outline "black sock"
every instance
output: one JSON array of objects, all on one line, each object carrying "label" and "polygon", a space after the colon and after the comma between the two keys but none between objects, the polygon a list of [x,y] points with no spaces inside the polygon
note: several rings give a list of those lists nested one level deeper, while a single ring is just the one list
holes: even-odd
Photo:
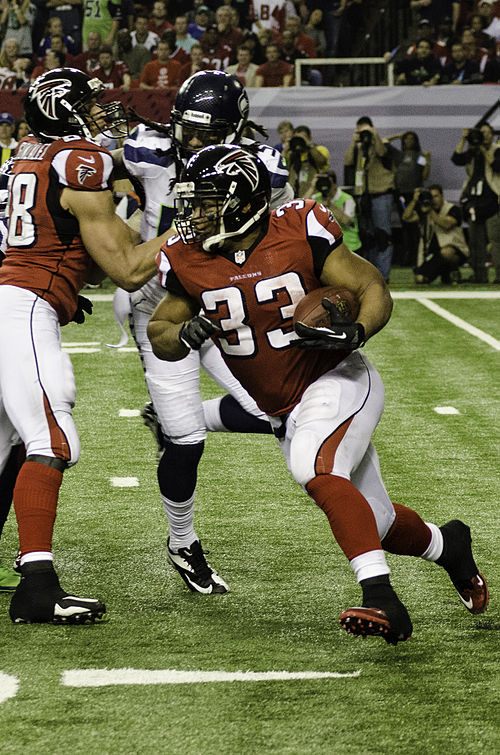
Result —
[{"label": "black sock", "polygon": [[222,398],[219,409],[221,420],[224,426],[231,432],[250,433],[271,434],[272,430],[269,422],[254,416],[248,412],[229,394]]},{"label": "black sock", "polygon": [[194,493],[197,480],[197,470],[204,448],[204,442],[187,445],[176,444],[166,441],[165,449],[158,465],[157,474],[160,490],[163,496],[173,501],[187,501]]}]

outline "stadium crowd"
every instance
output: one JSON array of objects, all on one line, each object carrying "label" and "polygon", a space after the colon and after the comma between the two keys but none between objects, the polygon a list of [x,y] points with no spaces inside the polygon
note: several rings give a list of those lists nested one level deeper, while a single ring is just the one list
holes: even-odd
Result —
[{"label": "stadium crowd", "polygon": [[[174,4],[167,0],[151,0],[142,4],[126,0],[1,0],[0,5],[0,89],[23,89],[42,72],[60,65],[70,65],[100,78],[107,88],[177,88],[196,70],[225,70],[237,76],[244,86],[289,86],[294,84],[294,63],[298,58],[345,57],[363,53],[358,43],[362,39],[366,17],[374,4],[365,0],[274,0],[270,3],[259,0],[186,0]],[[384,54],[387,61],[394,60],[396,65],[396,83],[410,85],[497,83],[500,79],[500,0],[411,0],[408,4],[412,22],[408,38]],[[333,66],[307,69],[307,83],[311,85],[335,84]]]}]

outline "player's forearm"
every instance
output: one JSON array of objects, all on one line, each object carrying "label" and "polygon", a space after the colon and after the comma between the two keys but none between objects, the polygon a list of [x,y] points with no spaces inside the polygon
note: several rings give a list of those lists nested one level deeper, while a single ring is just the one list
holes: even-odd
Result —
[{"label": "player's forearm", "polygon": [[385,326],[389,320],[392,312],[393,304],[388,287],[382,279],[371,281],[364,290],[360,297],[360,310],[356,321],[363,325],[365,332],[365,339],[367,340]]},{"label": "player's forearm", "polygon": [[148,325],[147,334],[153,348],[153,352],[158,359],[169,361],[177,361],[183,359],[190,350],[179,340],[179,334],[183,323],[174,323],[169,321],[158,319],[153,315]]}]

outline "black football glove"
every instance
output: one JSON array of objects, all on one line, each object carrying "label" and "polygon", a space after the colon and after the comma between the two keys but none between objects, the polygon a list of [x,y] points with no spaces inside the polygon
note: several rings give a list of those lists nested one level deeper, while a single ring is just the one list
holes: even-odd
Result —
[{"label": "black football glove", "polygon": [[295,323],[295,331],[300,338],[293,343],[302,348],[312,348],[342,350],[354,350],[364,345],[365,341],[365,332],[362,324],[349,321],[340,313],[334,304],[325,298],[322,302],[323,307],[329,312],[331,327],[310,327],[300,322]]},{"label": "black football glove", "polygon": [[187,347],[198,351],[202,345],[215,331],[219,330],[218,325],[204,315],[199,314],[188,321],[184,322],[179,333],[179,340]]},{"label": "black football glove", "polygon": [[71,320],[79,324],[84,323],[85,319],[85,314],[91,315],[93,308],[93,303],[87,298],[81,295],[78,295],[77,308]]}]

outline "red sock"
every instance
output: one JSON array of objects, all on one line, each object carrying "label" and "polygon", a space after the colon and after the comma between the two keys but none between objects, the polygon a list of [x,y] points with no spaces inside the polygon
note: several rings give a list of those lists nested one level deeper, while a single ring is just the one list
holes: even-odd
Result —
[{"label": "red sock", "polygon": [[56,469],[37,462],[28,461],[23,464],[19,473],[14,491],[14,505],[18,525],[21,555],[36,551],[51,551],[51,544],[59,491],[62,480],[62,472]]},{"label": "red sock", "polygon": [[431,532],[429,528],[416,512],[398,503],[393,503],[396,514],[396,518],[390,530],[382,542],[383,549],[389,552],[401,555],[421,556],[427,549],[431,540]]},{"label": "red sock", "polygon": [[349,560],[366,552],[382,549],[375,518],[370,506],[364,497],[350,481],[341,477],[325,474],[314,477],[306,486],[306,490],[316,503],[325,513],[329,521],[333,533],[339,545]]}]

